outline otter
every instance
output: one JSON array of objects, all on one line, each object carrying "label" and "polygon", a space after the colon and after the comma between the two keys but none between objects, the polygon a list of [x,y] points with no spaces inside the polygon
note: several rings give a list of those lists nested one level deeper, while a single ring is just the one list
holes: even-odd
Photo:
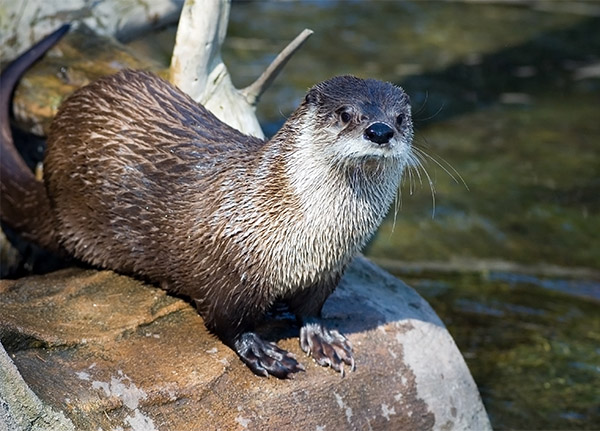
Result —
[{"label": "otter", "polygon": [[285,303],[300,322],[300,347],[319,364],[341,372],[355,365],[351,344],[339,331],[327,328],[320,317],[322,306],[337,284],[349,263],[375,232],[395,198],[403,171],[410,162],[413,131],[409,98],[400,87],[381,81],[350,76],[337,76],[314,86],[276,134],[268,141],[245,135],[222,122],[173,85],[149,72],[124,70],[78,89],[62,103],[50,126],[44,162],[44,182],[37,181],[18,161],[5,157],[15,152],[10,139],[2,139],[2,220],[48,248],[58,247],[65,253],[91,265],[148,280],[171,293],[189,297],[209,330],[234,351],[256,375],[286,378],[304,369],[294,355],[263,339],[254,330],[275,303]]}]

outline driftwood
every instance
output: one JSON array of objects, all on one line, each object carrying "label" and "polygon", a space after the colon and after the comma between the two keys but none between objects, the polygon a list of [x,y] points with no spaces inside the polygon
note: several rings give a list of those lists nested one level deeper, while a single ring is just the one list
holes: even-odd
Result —
[{"label": "driftwood", "polygon": [[230,7],[230,3],[222,0],[206,0],[202,2],[187,0],[183,8],[178,28],[176,41],[171,62],[170,81],[188,94],[196,101],[204,105],[221,120],[245,133],[259,137],[264,136],[255,114],[256,103],[290,58],[313,32],[307,29],[299,34],[274,60],[261,76],[252,84],[240,91],[233,86],[230,75],[221,57],[221,47],[225,39]]}]

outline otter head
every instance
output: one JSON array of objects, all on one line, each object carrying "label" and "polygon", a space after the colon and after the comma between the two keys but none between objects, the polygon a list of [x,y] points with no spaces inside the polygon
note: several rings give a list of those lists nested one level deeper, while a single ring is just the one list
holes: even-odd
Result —
[{"label": "otter head", "polygon": [[401,167],[405,166],[409,157],[413,131],[409,98],[402,89],[392,84],[371,79],[362,79],[350,76],[340,76],[325,81],[315,86],[308,92],[302,105],[303,123],[312,123],[307,132],[313,136],[305,136],[320,153],[336,164],[349,165],[388,161]]}]

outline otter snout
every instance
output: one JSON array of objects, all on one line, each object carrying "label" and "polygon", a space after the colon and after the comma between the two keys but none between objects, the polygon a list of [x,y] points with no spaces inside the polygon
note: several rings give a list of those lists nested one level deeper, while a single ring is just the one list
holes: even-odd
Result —
[{"label": "otter snout", "polygon": [[391,139],[394,135],[394,131],[391,127],[384,123],[378,122],[371,125],[365,130],[364,135],[368,140],[377,144],[381,145],[388,144]]}]

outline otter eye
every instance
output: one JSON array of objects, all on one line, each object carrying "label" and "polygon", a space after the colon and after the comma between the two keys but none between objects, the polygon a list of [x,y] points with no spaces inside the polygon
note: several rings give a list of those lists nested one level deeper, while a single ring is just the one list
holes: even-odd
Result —
[{"label": "otter eye", "polygon": [[398,126],[401,126],[403,122],[404,118],[402,114],[401,114],[396,117],[396,122]]},{"label": "otter eye", "polygon": [[347,123],[351,120],[352,117],[350,113],[346,111],[344,111],[340,114],[340,118],[342,122]]}]

